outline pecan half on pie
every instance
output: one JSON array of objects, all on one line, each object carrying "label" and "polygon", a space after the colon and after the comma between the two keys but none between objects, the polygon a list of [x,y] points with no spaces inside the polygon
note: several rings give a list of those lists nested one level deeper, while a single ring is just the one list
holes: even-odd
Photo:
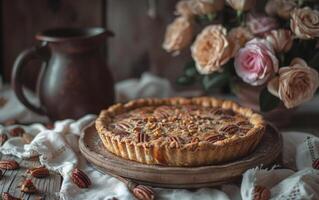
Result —
[{"label": "pecan half on pie", "polygon": [[107,150],[123,158],[147,164],[155,164],[169,166],[200,166],[220,163],[236,159],[246,155],[253,151],[260,141],[264,133],[265,127],[265,123],[261,115],[255,113],[250,109],[241,107],[237,104],[231,101],[226,101],[208,97],[187,98],[177,98],[157,99],[144,99],[134,100],[124,104],[116,104],[107,109],[102,111],[96,121],[96,128],[103,143]]}]

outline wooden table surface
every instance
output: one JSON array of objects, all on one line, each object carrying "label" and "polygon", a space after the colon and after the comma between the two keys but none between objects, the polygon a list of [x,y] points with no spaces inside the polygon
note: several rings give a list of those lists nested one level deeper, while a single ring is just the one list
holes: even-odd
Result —
[{"label": "wooden table surface", "polygon": [[3,155],[0,154],[0,159],[3,160],[13,159],[17,161],[20,165],[20,169],[16,170],[2,170],[4,174],[0,180],[0,190],[1,194],[4,192],[8,192],[14,196],[22,198],[24,200],[31,200],[39,198],[40,196],[44,196],[46,200],[52,200],[57,199],[57,193],[59,192],[62,180],[62,177],[58,174],[54,172],[50,172],[50,177],[40,179],[36,178],[32,178],[33,183],[39,191],[39,193],[31,195],[20,192],[20,188],[19,186],[24,179],[26,178],[25,173],[27,169],[35,167],[40,166],[40,161],[39,163],[38,158],[34,158],[27,160],[20,159],[16,157]]},{"label": "wooden table surface", "polygon": [[[9,192],[15,196],[23,198],[25,200],[29,200],[36,199],[37,195],[30,195],[21,193],[18,186],[24,178],[23,176],[28,168],[38,166],[40,165],[38,159],[24,160],[11,156],[0,155],[0,160],[11,159],[15,159],[21,166],[20,170],[5,171],[4,176],[0,180],[0,192]],[[284,130],[292,130],[305,131],[313,134],[319,136],[319,97],[316,97],[315,99],[299,108],[294,115],[292,121],[291,125]],[[41,193],[41,194],[45,194],[45,200],[58,199],[56,194],[59,192],[62,181],[62,177],[58,174],[52,172],[48,178],[40,179],[33,178],[32,180]]]}]

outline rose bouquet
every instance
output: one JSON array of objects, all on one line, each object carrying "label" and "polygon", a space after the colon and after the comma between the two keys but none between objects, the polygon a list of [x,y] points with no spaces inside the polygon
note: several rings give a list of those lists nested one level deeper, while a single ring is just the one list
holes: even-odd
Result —
[{"label": "rose bouquet", "polygon": [[192,60],[185,66],[183,74],[177,79],[178,83],[186,85],[200,81],[206,91],[219,87],[225,87],[236,88],[237,83],[243,83],[251,86],[260,88],[259,105],[262,111],[269,111],[277,107],[281,101],[287,109],[295,107],[311,99],[319,86],[319,78],[317,70],[319,70],[319,14],[317,1],[274,0],[270,0],[261,5],[257,5],[255,0],[182,0],[177,3],[175,13],[178,17],[167,27],[163,47],[167,52],[177,55],[184,49],[191,49]]}]

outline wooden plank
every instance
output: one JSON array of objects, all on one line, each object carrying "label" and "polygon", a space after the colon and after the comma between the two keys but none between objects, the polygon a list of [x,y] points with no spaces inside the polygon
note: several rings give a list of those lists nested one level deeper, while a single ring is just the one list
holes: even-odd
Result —
[{"label": "wooden plank", "polygon": [[54,172],[50,172],[50,176],[46,178],[39,179],[35,178],[32,178],[33,183],[40,192],[37,194],[27,194],[21,192],[19,186],[25,178],[25,173],[27,169],[41,165],[38,159],[23,160],[13,156],[1,155],[0,153],[0,159],[2,160],[13,159],[17,161],[20,165],[20,169],[16,170],[3,170],[4,174],[2,178],[0,178],[0,190],[1,194],[4,192],[8,192],[14,196],[19,197],[25,200],[28,199],[33,200],[39,195],[44,195],[46,200],[53,200],[58,199],[57,193],[60,191],[60,187],[62,182],[62,177],[58,174]]},{"label": "wooden plank", "polygon": [[169,0],[163,1],[157,0],[157,17],[153,19],[149,17],[147,13],[148,9],[147,1],[108,1],[107,12],[107,25],[110,30],[114,31],[115,37],[109,40],[108,51],[108,56],[110,65],[116,80],[121,80],[126,78],[139,76],[143,71],[148,70],[158,75],[170,79],[174,85],[176,77],[180,75],[185,63],[190,60],[190,50],[188,49],[181,53],[178,57],[174,57],[167,53],[162,48],[162,44],[166,27],[175,17],[173,14],[177,0]]},{"label": "wooden plank", "polygon": [[[21,51],[35,44],[34,36],[36,33],[45,29],[57,27],[71,27],[104,26],[102,16],[105,8],[101,5],[104,0],[86,1],[88,0],[79,0],[75,1],[71,0],[51,0],[47,1],[39,0],[26,1],[14,0],[2,0],[2,10],[3,50],[4,48],[3,56],[4,72],[6,81],[9,81],[12,67],[15,59]],[[36,81],[37,74],[40,62],[35,62],[30,64],[29,68],[25,72],[25,82],[30,86],[34,86]]]}]

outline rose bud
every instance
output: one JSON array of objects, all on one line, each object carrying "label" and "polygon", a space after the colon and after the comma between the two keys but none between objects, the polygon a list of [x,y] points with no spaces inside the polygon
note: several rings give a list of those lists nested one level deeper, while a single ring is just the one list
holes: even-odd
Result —
[{"label": "rose bud", "polygon": [[251,9],[255,5],[256,1],[254,0],[226,0],[226,1],[230,7],[231,6],[234,10],[241,11],[247,11]]}]

